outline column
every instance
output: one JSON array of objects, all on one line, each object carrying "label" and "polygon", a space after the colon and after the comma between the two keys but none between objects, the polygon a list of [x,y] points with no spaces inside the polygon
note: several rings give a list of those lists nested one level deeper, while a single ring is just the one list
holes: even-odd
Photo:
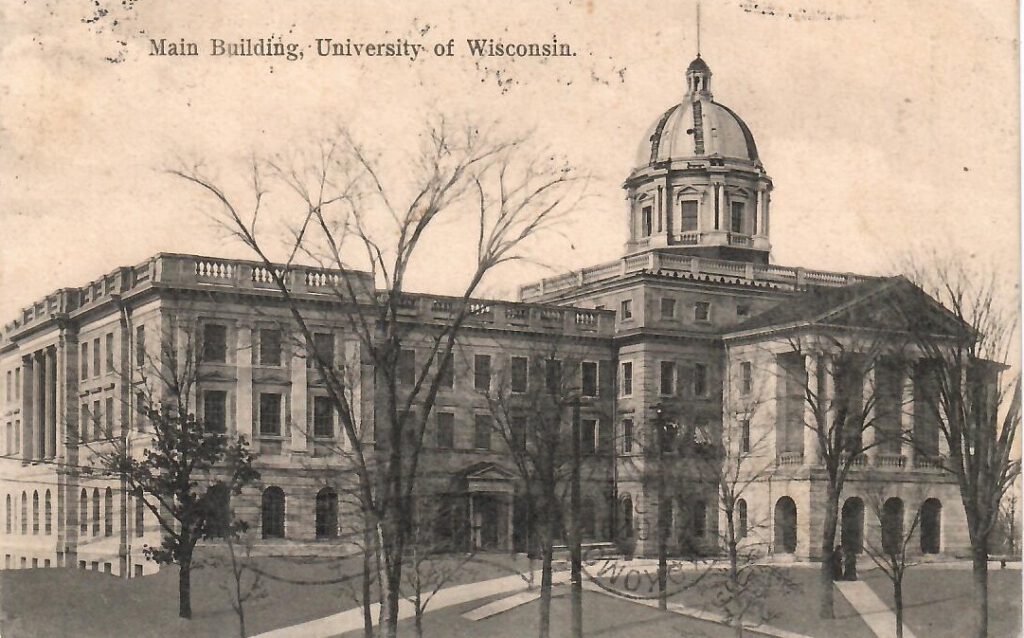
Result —
[{"label": "column", "polygon": [[759,187],[756,193],[755,215],[754,218],[755,222],[754,235],[764,235],[763,228],[763,197],[764,193],[763,189]]},{"label": "column", "polygon": [[252,348],[252,328],[239,322],[236,326],[237,345],[236,354],[235,424],[235,434],[251,442],[253,438],[253,426],[252,371],[252,363],[254,355]]},{"label": "column", "polygon": [[877,431],[874,422],[877,412],[877,403],[878,397],[875,382],[876,378],[874,365],[870,365],[864,373],[862,384],[862,399],[864,408],[865,426],[862,432],[862,445],[866,448],[865,455],[867,463],[874,465],[879,450],[875,447],[877,439]]},{"label": "column", "polygon": [[297,341],[293,346],[293,352],[290,363],[291,371],[290,414],[291,453],[306,454],[308,445],[307,404],[307,375],[306,358],[302,353],[303,345]]},{"label": "column", "polygon": [[914,461],[913,432],[914,408],[913,376],[912,371],[914,367],[907,365],[902,387],[900,424],[901,432],[901,454],[906,458],[905,467],[909,468],[913,467]]},{"label": "column", "polygon": [[22,404],[21,408],[22,422],[20,448],[23,461],[31,460],[34,409],[33,392],[35,385],[34,363],[32,355],[25,355],[22,360]]},{"label": "column", "polygon": [[57,414],[56,410],[57,406],[56,397],[57,384],[56,361],[56,350],[54,346],[46,348],[44,355],[45,359],[45,410],[46,414],[45,429],[45,457],[54,458],[56,454]]},{"label": "column", "polygon": [[38,417],[36,421],[34,459],[42,459],[46,453],[46,431],[49,422],[48,405],[47,397],[48,393],[48,378],[45,353],[42,349],[36,352],[36,368],[38,376],[38,386],[37,413]]},{"label": "column", "polygon": [[[804,465],[816,466],[820,464],[821,458],[821,453],[818,435],[820,424],[818,416],[813,406],[806,396],[802,396],[804,411],[803,423]],[[805,354],[804,359],[804,368],[806,375],[807,388],[801,388],[801,395],[807,394],[817,402],[819,410],[823,410],[825,406],[823,392],[824,388],[819,388],[819,375],[820,355],[816,354]]]},{"label": "column", "polygon": [[718,182],[715,186],[715,222],[714,226],[715,230],[719,230],[721,228],[722,214],[724,203],[724,185]]}]

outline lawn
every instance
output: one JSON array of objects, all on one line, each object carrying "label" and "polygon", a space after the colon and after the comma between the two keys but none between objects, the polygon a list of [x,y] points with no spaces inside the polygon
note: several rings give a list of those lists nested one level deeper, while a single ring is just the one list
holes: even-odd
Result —
[{"label": "lawn", "polygon": [[[905,576],[904,593],[905,624],[919,637],[940,638],[958,638],[973,635],[974,614],[971,597],[971,572],[969,568],[957,569],[916,568],[911,567]],[[1014,637],[1021,636],[1022,573],[1020,569],[989,568],[989,612],[990,616],[989,635],[993,638]],[[892,585],[890,580],[877,569],[863,574],[863,578],[882,599],[892,606]]]},{"label": "lawn", "polygon": [[[193,620],[187,621],[177,617],[177,568],[169,567],[157,574],[126,581],[103,573],[70,569],[37,569],[0,571],[0,604],[3,620],[0,630],[4,638],[81,636],[90,637],[237,636],[239,619],[232,608],[229,590],[230,572],[225,568],[201,568],[194,571],[192,581]],[[358,578],[344,583],[296,584],[332,580],[358,573],[361,563],[358,559],[302,558],[254,558],[259,568],[270,575],[263,580],[266,595],[245,605],[247,630],[250,635],[326,616],[358,605],[353,589],[358,587]],[[527,572],[528,562],[505,555],[484,555],[460,569],[451,580],[452,585],[508,575],[513,568]]]}]

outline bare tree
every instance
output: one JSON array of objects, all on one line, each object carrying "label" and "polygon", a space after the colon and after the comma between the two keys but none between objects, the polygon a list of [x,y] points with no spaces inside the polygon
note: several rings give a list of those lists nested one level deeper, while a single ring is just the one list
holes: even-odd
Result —
[{"label": "bare tree", "polygon": [[[992,531],[998,523],[1002,498],[1020,473],[1021,465],[1016,443],[1021,419],[1021,383],[1017,357],[1019,353],[1018,290],[1004,291],[996,274],[972,271],[967,260],[937,259],[924,268],[911,266],[910,271],[921,288],[919,308],[929,310],[936,300],[943,305],[945,314],[920,312],[907,322],[913,343],[931,364],[932,391],[916,399],[921,408],[933,413],[949,451],[948,457],[937,459],[939,465],[956,478],[964,508],[972,551],[974,593],[977,617],[976,635],[981,638],[988,635],[988,564]],[[922,442],[914,440],[915,450],[921,449]]]},{"label": "bare tree", "polygon": [[[211,198],[221,225],[253,252],[284,300],[310,352],[315,353],[315,338],[294,282],[309,275],[332,297],[375,375],[374,443],[365,446],[355,423],[343,419],[359,484],[360,500],[377,533],[383,560],[387,636],[396,637],[405,544],[411,525],[411,504],[424,429],[461,328],[479,304],[473,299],[485,277],[504,264],[525,258],[524,249],[538,236],[548,232],[577,201],[577,178],[571,167],[544,153],[532,153],[523,139],[500,139],[475,126],[454,127],[442,118],[430,124],[419,140],[419,153],[399,158],[398,169],[389,175],[390,164],[343,129],[299,159],[274,158],[252,162],[248,178],[250,193],[248,200],[234,198],[198,165],[172,171],[174,175],[198,187]],[[405,283],[426,236],[443,231],[445,222],[474,228],[475,262],[461,295],[442,304],[444,320],[414,326],[404,315],[418,302],[406,294]],[[315,370],[323,377],[332,403],[341,415],[353,413],[335,368],[314,355]],[[276,264],[270,255],[275,239],[284,244],[285,259]],[[276,215],[291,230],[276,234],[265,218]],[[413,331],[421,340],[410,366],[407,342]],[[270,183],[283,186],[283,198],[268,196]],[[311,270],[297,265],[305,260],[327,270]]]},{"label": "bare tree", "polygon": [[230,604],[238,619],[239,634],[240,638],[246,638],[247,634],[245,610],[246,603],[266,597],[267,593],[264,581],[264,572],[256,566],[252,556],[255,540],[248,530],[237,529],[234,533],[228,533],[223,536],[223,544],[212,552],[196,560],[194,567],[210,568],[218,570],[227,570],[228,578],[221,584],[229,596]]}]

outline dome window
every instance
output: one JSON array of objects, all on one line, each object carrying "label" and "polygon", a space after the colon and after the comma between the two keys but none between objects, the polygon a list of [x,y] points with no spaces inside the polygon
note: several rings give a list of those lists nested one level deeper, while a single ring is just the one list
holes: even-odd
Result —
[{"label": "dome window", "polygon": [[731,207],[731,232],[742,234],[744,233],[743,225],[745,206],[744,202],[732,202]]},{"label": "dome window", "polygon": [[641,232],[642,236],[647,237],[651,236],[653,232],[653,206],[643,206],[641,213]]},{"label": "dome window", "polygon": [[698,202],[695,200],[686,200],[681,202],[682,219],[681,232],[687,232],[698,230]]}]

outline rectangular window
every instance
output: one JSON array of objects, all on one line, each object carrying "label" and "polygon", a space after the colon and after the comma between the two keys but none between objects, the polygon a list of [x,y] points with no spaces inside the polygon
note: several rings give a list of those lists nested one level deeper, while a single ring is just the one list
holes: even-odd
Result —
[{"label": "rectangular window", "polygon": [[93,376],[98,377],[101,371],[100,366],[101,366],[101,362],[100,339],[98,337],[93,340],[92,346],[93,350],[92,356],[93,358]]},{"label": "rectangular window", "polygon": [[492,419],[490,415],[478,414],[475,417],[474,440],[474,448],[481,449],[489,450],[491,446]]},{"label": "rectangular window", "polygon": [[79,427],[79,437],[82,442],[88,442],[90,431],[89,423],[92,417],[90,412],[89,405],[86,401],[81,404],[79,419],[80,426]]},{"label": "rectangular window", "polygon": [[693,394],[699,397],[705,395],[707,390],[707,369],[705,365],[699,363],[694,365],[693,388]]},{"label": "rectangular window", "polygon": [[81,382],[89,378],[89,345],[88,341],[82,341],[80,348],[80,368]]},{"label": "rectangular window", "polygon": [[706,322],[710,320],[710,302],[696,302],[694,309],[694,320],[700,322]]},{"label": "rectangular window", "polygon": [[595,362],[589,362],[585,361],[581,363],[581,394],[585,397],[594,397],[598,396],[598,364]]},{"label": "rectangular window", "polygon": [[15,398],[16,400],[21,398],[21,367],[17,367],[15,370]]},{"label": "rectangular window", "polygon": [[146,397],[144,392],[137,392],[136,397],[136,410],[140,415],[137,420],[138,425],[137,427],[138,431],[145,431],[146,416],[147,404]]},{"label": "rectangular window", "polygon": [[135,338],[135,350],[136,366],[141,367],[145,365],[146,359],[146,339],[145,326],[141,325],[136,327]]},{"label": "rectangular window", "polygon": [[325,396],[315,396],[313,399],[313,433],[314,437],[323,438],[332,438],[334,435],[334,421],[333,417],[334,411],[329,397]]},{"label": "rectangular window", "polygon": [[731,202],[731,231],[734,233],[744,233],[743,225],[744,211],[745,206],[743,202]]},{"label": "rectangular window", "polygon": [[751,362],[741,362],[741,393],[744,395],[749,395],[752,390],[752,367]]},{"label": "rectangular window", "polygon": [[632,305],[631,300],[627,299],[622,301],[620,306],[621,310],[621,319],[625,320],[632,318]]},{"label": "rectangular window", "polygon": [[447,366],[440,372],[439,386],[442,388],[447,388],[449,389],[454,388],[454,380],[455,374],[454,365],[454,361],[450,358]]},{"label": "rectangular window", "polygon": [[114,399],[109,397],[105,399],[105,434],[106,438],[112,438],[114,435]]},{"label": "rectangular window", "polygon": [[549,394],[556,396],[560,394],[562,389],[562,370],[561,361],[557,359],[545,359],[545,386]]},{"label": "rectangular window", "polygon": [[414,385],[416,373],[415,351],[410,349],[404,349],[399,352],[396,373],[396,382],[401,385],[406,385],[410,386]]},{"label": "rectangular window", "polygon": [[436,430],[436,444],[438,448],[454,449],[454,441],[454,414],[449,412],[439,412],[435,414]]},{"label": "rectangular window", "polygon": [[620,367],[621,371],[621,392],[622,396],[631,396],[633,391],[633,369],[632,362],[622,362]]},{"label": "rectangular window", "polygon": [[281,436],[281,416],[282,398],[281,394],[273,393],[261,393],[259,401],[259,411],[260,435]]},{"label": "rectangular window", "polygon": [[226,362],[227,342],[227,333],[226,326],[219,324],[206,324],[203,328],[202,361],[207,362],[222,363]]},{"label": "rectangular window", "polygon": [[522,415],[515,415],[510,418],[509,426],[511,442],[515,449],[521,452],[526,450],[527,440],[527,431],[528,421],[526,416]]},{"label": "rectangular window", "polygon": [[682,232],[695,231],[698,229],[698,201],[682,201]]},{"label": "rectangular window", "polygon": [[613,451],[613,442],[612,421],[608,419],[603,419],[598,422],[598,453],[603,454],[611,454]]},{"label": "rectangular window", "polygon": [[596,451],[597,421],[593,419],[581,419],[581,431],[580,451],[581,455],[594,455]]},{"label": "rectangular window", "polygon": [[[326,367],[331,368],[335,365],[334,348],[334,335],[331,333],[314,333],[313,340],[314,352],[316,359],[323,363]],[[307,367],[315,367],[315,362],[307,357]]]},{"label": "rectangular window", "polygon": [[748,419],[744,419],[739,422],[740,428],[740,453],[750,453],[750,423]]},{"label": "rectangular window", "polygon": [[511,392],[524,393],[528,390],[528,357],[519,357],[513,356],[510,363],[511,388]]},{"label": "rectangular window", "polygon": [[105,337],[105,358],[106,366],[105,371],[108,373],[114,373],[114,333],[108,333]]},{"label": "rectangular window", "polygon": [[280,366],[282,361],[282,335],[280,330],[274,329],[261,329],[259,332],[259,363],[263,366]]},{"label": "rectangular window", "polygon": [[641,219],[641,235],[648,238],[653,232],[653,206],[645,206],[642,208]]},{"label": "rectangular window", "polygon": [[663,297],[660,302],[661,310],[661,317],[664,319],[673,319],[675,316],[675,307],[676,303],[673,298]]},{"label": "rectangular window", "polygon": [[6,388],[5,397],[7,401],[11,401],[13,398],[12,390],[13,388],[13,371],[6,371]]},{"label": "rectangular window", "polygon": [[675,363],[671,361],[662,361],[660,364],[660,394],[668,396],[675,394]]},{"label": "rectangular window", "polygon": [[97,441],[102,439],[102,425],[101,404],[99,400],[92,402],[92,408],[93,440]]},{"label": "rectangular window", "polygon": [[622,449],[623,453],[631,453],[633,448],[633,419],[623,419],[622,424]]},{"label": "rectangular window", "polygon": [[474,360],[474,387],[477,391],[488,392],[490,388],[491,374],[491,357],[488,355],[475,355]]},{"label": "rectangular window", "polygon": [[208,431],[222,433],[226,433],[226,404],[227,395],[226,391],[216,390],[212,390],[203,392],[203,405],[204,425]]}]

